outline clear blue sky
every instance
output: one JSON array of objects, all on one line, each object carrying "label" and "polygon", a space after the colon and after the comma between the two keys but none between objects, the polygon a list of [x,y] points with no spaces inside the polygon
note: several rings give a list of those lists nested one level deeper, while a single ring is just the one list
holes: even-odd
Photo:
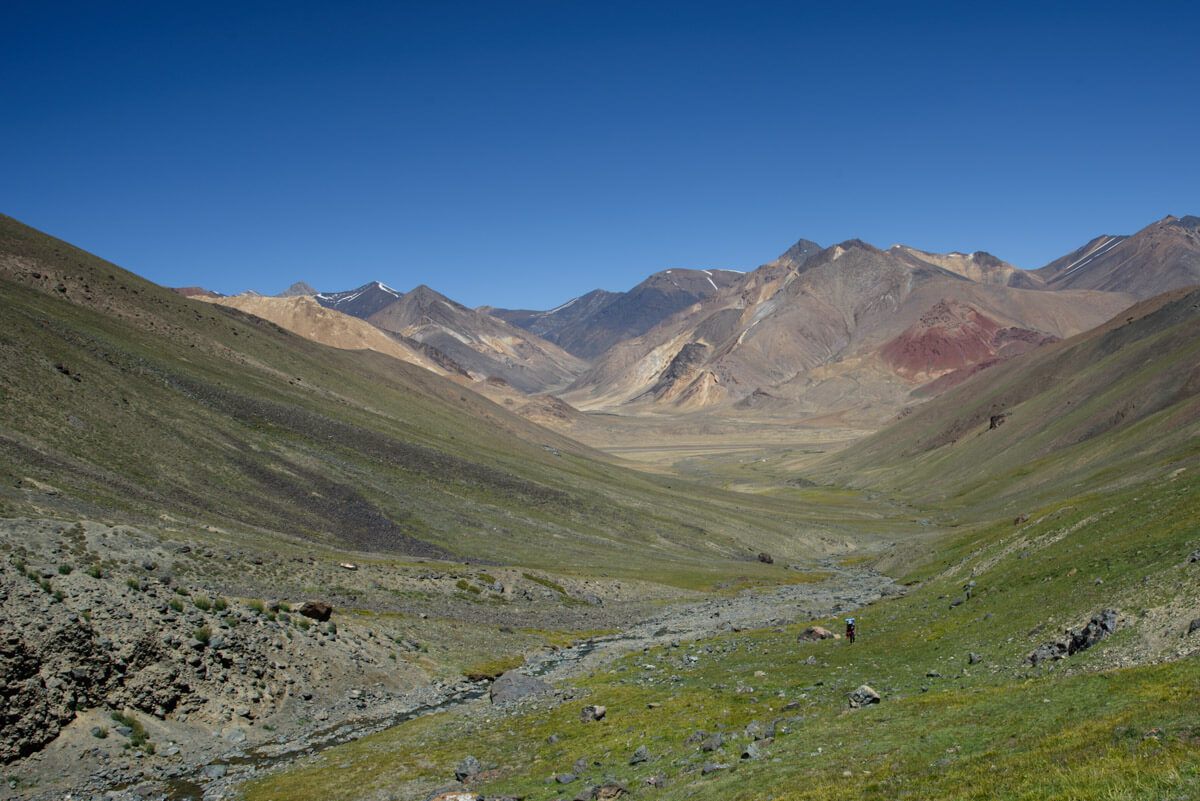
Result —
[{"label": "clear blue sky", "polygon": [[165,284],[273,292],[300,278],[331,291],[379,278],[404,290],[424,282],[465,303],[547,308],[593,287],[625,289],[658,269],[683,266],[753,268],[804,236],[826,245],[856,236],[884,247],[899,241],[932,250],[988,250],[1023,267],[1037,267],[1102,232],[1129,232],[1166,214],[1200,213],[1200,14],[1195,3],[966,4],[790,2],[786,3],[534,2],[82,2],[8,1],[0,12],[0,210]]}]

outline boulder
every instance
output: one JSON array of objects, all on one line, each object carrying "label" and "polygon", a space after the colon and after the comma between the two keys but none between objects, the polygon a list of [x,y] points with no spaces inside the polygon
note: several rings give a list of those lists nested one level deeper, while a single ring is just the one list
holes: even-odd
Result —
[{"label": "boulder", "polygon": [[716,751],[722,748],[725,742],[723,734],[718,731],[705,739],[700,745],[702,752],[711,752]]},{"label": "boulder", "polygon": [[1051,661],[1065,658],[1067,655],[1067,648],[1065,643],[1059,642],[1049,642],[1038,646],[1034,651],[1030,653],[1027,659],[1034,667],[1045,661]]},{"label": "boulder", "polygon": [[627,794],[627,789],[623,785],[615,783],[608,783],[596,788],[593,796],[596,801],[610,801],[613,799],[621,798]]},{"label": "boulder", "polygon": [[801,641],[814,641],[830,639],[839,639],[838,635],[820,626],[810,626],[801,633],[798,638]]},{"label": "boulder", "polygon": [[1187,634],[1190,635],[1200,630],[1200,618],[1196,618],[1191,621],[1188,627]]},{"label": "boulder", "polygon": [[756,742],[749,742],[742,750],[740,757],[743,760],[753,760],[758,759],[761,755],[759,747]]},{"label": "boulder", "polygon": [[606,715],[607,710],[605,706],[599,705],[590,705],[583,708],[581,712],[581,720],[584,722],[589,722],[602,720]]},{"label": "boulder", "polygon": [[482,766],[478,759],[471,754],[458,763],[455,769],[455,778],[459,781],[466,781],[482,772]]},{"label": "boulder", "polygon": [[321,622],[325,622],[329,621],[333,611],[333,607],[327,603],[319,601],[307,601],[298,610],[301,615]]},{"label": "boulder", "polygon": [[1200,549],[1192,551],[1188,558],[1188,563],[1195,563],[1200,562]]},{"label": "boulder", "polygon": [[766,552],[760,552],[757,557],[759,562],[766,564],[773,564],[774,560],[772,556]]},{"label": "boulder", "polygon": [[426,797],[426,801],[482,801],[482,796],[472,792],[459,789],[442,789],[435,791]]},{"label": "boulder", "polygon": [[859,687],[848,695],[849,704],[851,708],[860,708],[869,705],[881,703],[881,697],[878,692],[869,686],[864,684]]},{"label": "boulder", "polygon": [[648,749],[645,745],[642,745],[637,748],[629,760],[629,765],[635,765],[647,762],[650,757]]},{"label": "boulder", "polygon": [[547,693],[552,689],[549,685],[538,679],[516,671],[507,671],[494,681],[489,690],[489,696],[492,704],[503,704]]}]

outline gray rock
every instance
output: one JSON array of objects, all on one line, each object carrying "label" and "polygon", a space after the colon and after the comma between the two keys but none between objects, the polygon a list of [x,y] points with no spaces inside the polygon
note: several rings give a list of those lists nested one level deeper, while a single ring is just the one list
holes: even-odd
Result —
[{"label": "gray rock", "polygon": [[225,764],[208,764],[201,770],[204,777],[210,780],[222,779],[226,774],[228,769]]},{"label": "gray rock", "polygon": [[568,784],[577,780],[577,776],[572,773],[563,773],[555,776],[555,782],[559,784]]},{"label": "gray rock", "polygon": [[754,760],[760,758],[761,754],[757,743],[753,742],[749,742],[742,750],[740,757],[743,760]]},{"label": "gray rock", "polygon": [[588,705],[581,710],[581,720],[584,722],[589,722],[602,720],[606,715],[607,710],[605,706],[599,705]]},{"label": "gray rock", "polygon": [[1188,560],[1189,563],[1195,563],[1200,562],[1200,549],[1195,550],[1189,555]]},{"label": "gray rock", "polygon": [[705,739],[700,746],[701,750],[705,752],[712,752],[721,749],[725,742],[724,737],[721,732],[717,732]]},{"label": "gray rock", "polygon": [[973,652],[968,653],[968,664],[973,665],[980,663],[982,661],[982,657],[980,654]]},{"label": "gray rock", "polygon": [[455,778],[460,782],[465,781],[479,774],[482,770],[482,766],[478,759],[471,754],[459,762],[455,769]]},{"label": "gray rock", "polygon": [[1188,627],[1187,634],[1190,635],[1200,630],[1200,618],[1196,618],[1191,621]]},{"label": "gray rock", "polygon": [[859,687],[848,695],[849,705],[853,708],[859,708],[869,705],[881,703],[881,695],[869,686],[864,684]]},{"label": "gray rock", "polygon": [[715,772],[727,770],[729,769],[729,765],[718,763],[710,763],[712,762],[703,764],[701,771],[702,775],[708,775]]},{"label": "gray rock", "polygon": [[1093,616],[1086,625],[1077,630],[1066,632],[1065,639],[1044,643],[1034,650],[1026,659],[1035,666],[1044,661],[1062,659],[1088,649],[1114,632],[1118,623],[1118,616],[1115,610],[1106,609]]},{"label": "gray rock", "polygon": [[552,688],[544,682],[536,678],[514,671],[508,671],[496,679],[492,684],[489,690],[489,696],[492,704],[502,704],[550,692]]},{"label": "gray rock", "polygon": [[650,757],[647,746],[643,745],[637,748],[629,760],[629,765],[635,765],[647,762]]}]

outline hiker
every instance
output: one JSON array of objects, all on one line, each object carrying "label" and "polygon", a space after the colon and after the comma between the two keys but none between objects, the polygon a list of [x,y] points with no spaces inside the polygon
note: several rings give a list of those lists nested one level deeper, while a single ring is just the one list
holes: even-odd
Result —
[{"label": "hiker", "polygon": [[856,629],[855,618],[845,618],[846,628],[846,638],[851,644],[854,643],[856,635]]}]

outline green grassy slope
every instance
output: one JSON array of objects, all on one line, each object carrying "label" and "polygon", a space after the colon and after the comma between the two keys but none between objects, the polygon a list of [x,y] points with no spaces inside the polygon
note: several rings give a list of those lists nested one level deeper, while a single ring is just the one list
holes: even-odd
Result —
[{"label": "green grassy slope", "polygon": [[[1200,290],[1173,292],[1136,305],[1100,328],[1040,349],[983,372],[946,395],[920,407],[904,420],[828,459],[812,471],[824,480],[893,491],[915,502],[987,513],[1025,512],[1030,505],[1087,487],[1116,486],[1167,474],[1194,459],[1200,424]],[[999,427],[991,428],[991,417],[1005,416]]]},{"label": "green grassy slope", "polygon": [[770,572],[752,560],[758,548],[798,557],[825,538],[844,541],[849,535],[787,503],[697,488],[619,468],[594,451],[522,420],[458,385],[382,355],[325,348],[240,312],[186,299],[9,218],[0,218],[0,497],[1,513],[122,515],[143,522],[167,515],[175,523],[279,533],[348,548],[481,559],[582,571],[656,575],[669,582],[692,583],[698,576]]},{"label": "green grassy slope", "polygon": [[[1015,527],[1009,519],[956,533],[918,574],[910,594],[859,612],[860,642],[797,643],[798,627],[735,634],[634,655],[578,683],[578,697],[560,707],[491,719],[448,714],[426,718],[327,752],[302,768],[254,781],[244,789],[248,801],[375,798],[380,792],[418,798],[429,787],[447,783],[459,758],[471,753],[496,771],[475,787],[486,795],[516,796],[535,801],[574,797],[584,785],[620,780],[640,798],[751,801],[782,799],[902,801],[1144,799],[1148,801],[1200,798],[1200,634],[1186,636],[1188,620],[1200,615],[1200,567],[1186,558],[1200,543],[1200,476],[1189,470],[1170,480],[1065,498],[1031,510],[1031,520]],[[1066,660],[1032,667],[1025,658],[1032,649],[1104,608],[1116,608],[1122,620],[1115,635]],[[748,724],[782,721],[775,740],[759,742],[761,757],[742,761]],[[849,711],[845,695],[864,682],[884,696],[880,705]],[[709,754],[688,739],[696,730],[724,732],[730,742]],[[580,780],[564,786],[548,782],[551,776],[569,772],[580,757],[589,763]],[[604,722],[581,724],[578,710],[591,702],[609,707]],[[629,757],[644,744],[650,761],[630,766]],[[954,606],[968,580],[976,582],[971,598]],[[644,787],[651,775],[665,777],[665,789]],[[730,769],[703,775],[705,763],[721,763]]]}]

